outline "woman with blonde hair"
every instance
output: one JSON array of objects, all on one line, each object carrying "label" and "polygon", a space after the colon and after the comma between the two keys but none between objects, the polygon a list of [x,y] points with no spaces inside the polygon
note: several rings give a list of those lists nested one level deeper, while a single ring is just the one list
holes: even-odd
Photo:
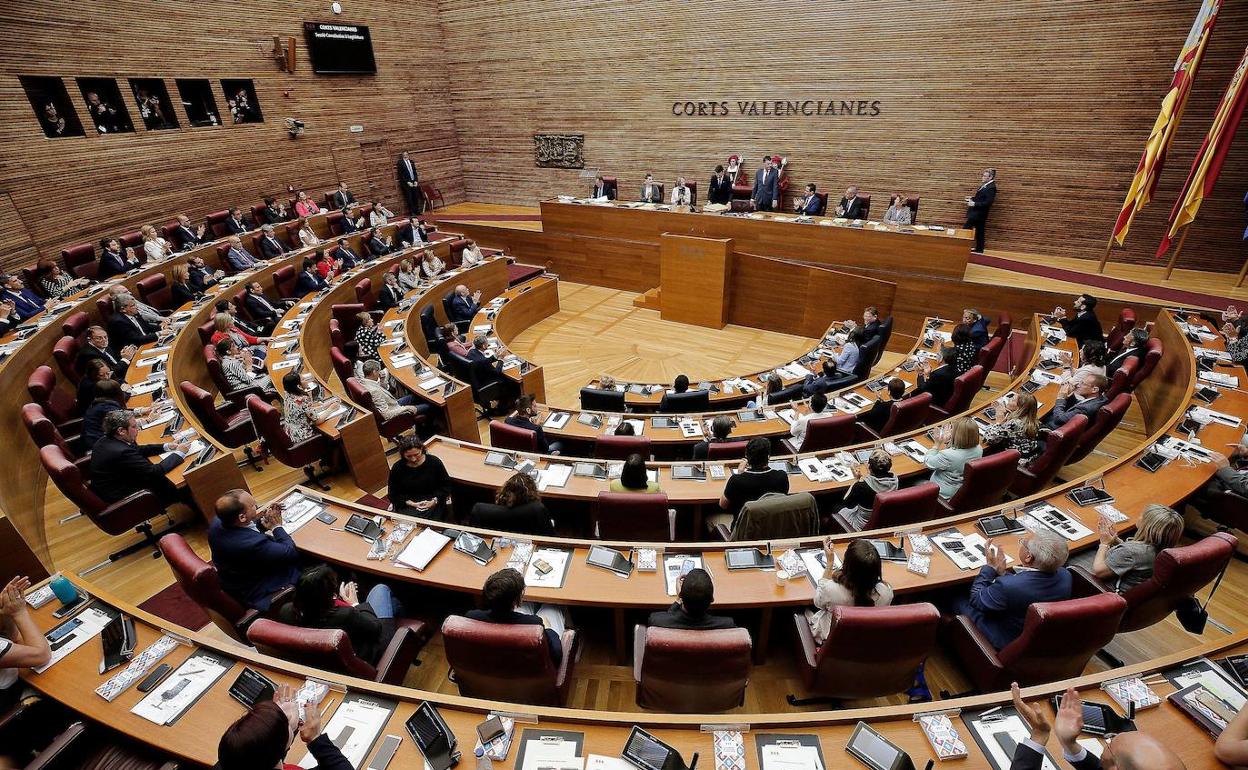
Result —
[{"label": "woman with blonde hair", "polygon": [[422,271],[425,277],[432,279],[444,272],[446,268],[445,263],[436,256],[432,249],[425,249],[423,253],[421,264]]},{"label": "woman with blonde hair", "polygon": [[1142,512],[1135,535],[1126,541],[1121,540],[1117,535],[1112,523],[1102,517],[1099,529],[1100,541],[1092,563],[1092,573],[1101,580],[1115,580],[1114,590],[1121,593],[1151,578],[1157,554],[1178,544],[1184,528],[1184,520],[1174,509],[1158,504],[1150,504]]},{"label": "woman with blonde hair", "polygon": [[414,290],[419,286],[420,274],[415,268],[411,260],[405,258],[400,263],[397,273],[398,284],[404,293]]},{"label": "woman with blonde hair", "polygon": [[951,498],[962,485],[965,465],[969,462],[983,456],[983,450],[980,444],[980,434],[978,426],[974,420],[968,417],[963,417],[956,420],[951,426],[946,425],[937,430],[937,442],[927,453],[924,460],[926,466],[932,470],[931,481],[938,483],[940,496],[946,499]]},{"label": "woman with blonde hair", "polygon": [[173,253],[173,249],[166,239],[160,237],[155,227],[149,224],[141,227],[140,232],[143,238],[143,248],[148,262],[159,262],[169,258]]},{"label": "woman with blonde hair", "polygon": [[1020,452],[1019,465],[1025,465],[1041,453],[1044,446],[1039,437],[1040,424],[1038,416],[1038,403],[1033,394],[1026,393],[1010,394],[1005,403],[1011,407],[1007,410],[998,408],[998,424],[988,426],[983,432],[983,443],[994,451],[1014,449]]},{"label": "woman with blonde hair", "polygon": [[169,280],[173,307],[180,307],[201,297],[203,293],[195,290],[190,282],[190,271],[188,263],[182,262],[172,266],[169,276]]}]

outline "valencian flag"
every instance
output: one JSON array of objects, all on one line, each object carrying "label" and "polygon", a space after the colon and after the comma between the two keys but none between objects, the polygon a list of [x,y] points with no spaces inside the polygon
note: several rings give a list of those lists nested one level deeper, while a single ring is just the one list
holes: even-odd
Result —
[{"label": "valencian flag", "polygon": [[1172,138],[1176,132],[1196,74],[1223,0],[1204,0],[1176,62],[1171,86],[1164,99],[1115,225],[1112,238],[1120,247],[1124,241],[1135,214],[1149,202],[1155,190]]},{"label": "valencian flag", "polygon": [[1170,216],[1170,226],[1158,249],[1158,257],[1166,252],[1178,230],[1192,222],[1204,198],[1212,193],[1222,166],[1228,153],[1248,101],[1248,89],[1245,85],[1245,79],[1248,74],[1248,49],[1246,49],[1223,97],[1208,133],[1194,161],[1180,196]]}]

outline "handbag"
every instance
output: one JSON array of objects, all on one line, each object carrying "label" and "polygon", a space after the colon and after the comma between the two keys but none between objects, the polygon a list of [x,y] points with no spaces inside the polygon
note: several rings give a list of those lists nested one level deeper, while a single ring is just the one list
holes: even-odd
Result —
[{"label": "handbag", "polygon": [[1207,608],[1225,573],[1225,565],[1218,575],[1208,596],[1203,606],[1199,602],[1195,596],[1186,597],[1180,602],[1175,611],[1176,617],[1184,629],[1193,634],[1203,634],[1208,618]]}]

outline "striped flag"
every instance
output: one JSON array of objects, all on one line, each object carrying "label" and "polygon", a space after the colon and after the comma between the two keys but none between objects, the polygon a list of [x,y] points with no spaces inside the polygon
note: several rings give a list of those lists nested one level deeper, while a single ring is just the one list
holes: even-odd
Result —
[{"label": "striped flag", "polygon": [[1203,199],[1212,193],[1220,172],[1248,103],[1248,87],[1244,84],[1248,73],[1248,49],[1246,49],[1222,99],[1211,126],[1197,154],[1178,200],[1170,215],[1170,226],[1158,249],[1157,255],[1161,256],[1167,251],[1178,230],[1194,221]]},{"label": "striped flag", "polygon": [[1222,0],[1204,0],[1176,62],[1171,86],[1162,102],[1161,109],[1152,130],[1114,227],[1112,240],[1122,246],[1135,214],[1149,202],[1155,190],[1172,139],[1176,132],[1190,93],[1191,87],[1221,7]]}]

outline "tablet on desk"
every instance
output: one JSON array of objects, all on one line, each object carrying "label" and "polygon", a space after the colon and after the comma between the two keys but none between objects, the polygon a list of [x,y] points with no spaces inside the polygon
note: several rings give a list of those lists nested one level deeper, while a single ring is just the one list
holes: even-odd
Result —
[{"label": "tablet on desk", "polygon": [[484,464],[509,469],[516,467],[516,461],[514,457],[508,453],[496,451],[486,452]]},{"label": "tablet on desk", "polygon": [[632,562],[619,551],[615,549],[595,545],[591,547],[587,559],[587,563],[593,566],[603,568],[627,577],[632,572],[633,566]]},{"label": "tablet on desk", "polygon": [[677,751],[640,727],[634,726],[621,755],[624,760],[641,770],[684,770],[685,764]]},{"label": "tablet on desk", "polygon": [[876,550],[882,560],[906,562],[908,558],[904,549],[885,540],[879,540],[873,539],[868,541]]},{"label": "tablet on desk", "polygon": [[855,728],[846,746],[846,751],[873,770],[913,770],[914,766],[908,754],[890,742],[864,722],[860,721]]},{"label": "tablet on desk", "polygon": [[1152,473],[1164,466],[1166,462],[1166,458],[1157,452],[1149,451],[1138,459],[1134,465]]}]

